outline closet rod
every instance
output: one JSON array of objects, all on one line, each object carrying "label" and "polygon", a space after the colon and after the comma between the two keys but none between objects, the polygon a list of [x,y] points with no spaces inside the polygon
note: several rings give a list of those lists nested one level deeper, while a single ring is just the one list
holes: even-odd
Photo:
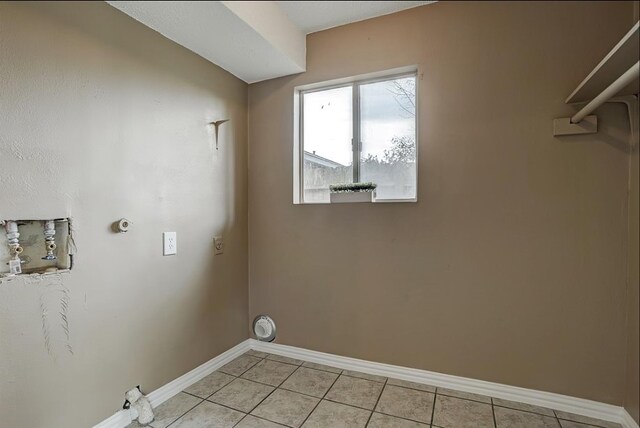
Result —
[{"label": "closet rod", "polygon": [[578,123],[600,106],[637,78],[640,74],[640,61],[638,61],[610,85],[572,117],[571,118],[570,123],[574,124]]}]

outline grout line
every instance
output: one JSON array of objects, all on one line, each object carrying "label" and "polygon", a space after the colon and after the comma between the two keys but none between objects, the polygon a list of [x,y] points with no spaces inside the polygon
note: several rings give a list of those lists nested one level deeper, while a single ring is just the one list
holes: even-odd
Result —
[{"label": "grout line", "polygon": [[250,382],[256,383],[261,385],[268,386],[275,389],[280,387],[279,386],[280,384],[279,385],[275,385],[269,384],[255,380],[251,379],[243,378],[237,378],[239,379]]},{"label": "grout line", "polygon": [[359,409],[365,410],[373,412],[375,409],[364,408],[364,407],[354,405],[341,402],[327,398],[325,398],[325,400],[333,403],[340,404],[352,407]]},{"label": "grout line", "polygon": [[[238,378],[232,375],[227,375],[235,378],[216,389],[210,394],[209,394],[205,397],[202,399],[206,400],[216,393],[230,384],[235,380]],[[185,388],[184,390],[180,391],[198,398],[203,398],[195,394],[188,392],[187,392]],[[218,372],[224,374],[226,373]],[[212,374],[215,373],[214,371]]]},{"label": "grout line", "polygon": [[[222,373],[237,377],[239,377],[241,376],[254,367],[258,364],[262,362],[265,359],[261,359],[261,360],[252,365],[248,368],[238,375],[233,374],[222,371],[221,368],[224,368],[224,366],[217,370],[218,371],[219,371]],[[232,362],[235,361],[234,359]],[[256,358],[258,357],[253,357]]]},{"label": "grout line", "polygon": [[322,400],[324,398],[322,397],[314,396],[307,393],[305,393],[293,390],[281,386],[276,389],[280,389],[286,391],[291,392],[302,395],[308,397]]},{"label": "grout line", "polygon": [[497,428],[497,422],[495,414],[495,408],[493,400],[493,397],[490,397],[491,406],[493,422],[494,426],[494,428]]},{"label": "grout line", "polygon": [[[238,423],[239,423],[278,389],[295,393],[311,398],[318,399],[319,397],[281,387],[289,378],[301,368],[312,370],[320,371],[337,375],[332,384],[305,419],[303,423],[307,420],[323,400],[364,410],[371,412],[367,425],[368,425],[383,393],[387,385],[391,385],[397,387],[425,393],[433,394],[434,397],[430,425],[437,427],[433,423],[435,419],[435,406],[438,396],[441,395],[460,400],[475,402],[481,404],[489,404],[492,409],[494,427],[498,427],[495,412],[495,407],[505,408],[516,411],[548,417],[555,418],[559,426],[562,427],[561,420],[565,420],[569,422],[576,422],[569,419],[560,419],[555,409],[540,407],[542,408],[552,410],[553,416],[533,411],[514,408],[503,405],[495,405],[493,397],[488,396],[490,403],[473,399],[457,397],[449,394],[440,392],[440,388],[436,386],[433,392],[401,385],[388,384],[390,378],[386,377],[384,382],[369,379],[345,374],[341,368],[339,373],[332,371],[325,370],[321,368],[305,366],[304,364],[310,362],[303,360],[300,365],[270,359],[269,356],[278,354],[272,354],[264,352],[265,357],[260,357],[245,353],[235,359],[239,358],[243,355],[247,355],[260,360],[238,375],[232,374],[224,372],[219,369],[215,371],[231,376],[235,379],[240,379],[274,388],[270,393],[247,413]],[[373,409],[369,409],[362,407],[344,403],[325,398],[341,376],[363,380],[383,385]],[[253,380],[240,377],[265,360],[271,361],[296,367],[296,369],[291,373],[281,382],[276,386]],[[194,394],[189,393],[183,390],[184,393],[202,401],[181,415],[168,426],[169,427],[204,401],[208,401],[230,409],[236,411],[243,412],[238,410],[209,400],[210,397],[233,382],[233,380],[215,391],[204,399]],[[409,421],[424,423],[410,419],[388,414],[381,412],[377,412],[379,413]],[[285,426],[279,423],[256,415],[251,415],[257,418]],[[585,424],[585,426],[596,428],[604,428],[599,425]]]},{"label": "grout line", "polygon": [[[195,408],[196,407],[203,403],[205,400],[198,397],[197,398],[201,400],[201,401],[182,414],[170,423],[166,428],[168,428],[172,425],[174,424],[180,419]],[[179,393],[174,396],[175,398],[176,396],[181,393]]]},{"label": "grout line", "polygon": [[319,372],[332,374],[338,376],[338,377],[342,374],[340,373],[331,372],[326,370],[325,370],[307,366],[302,365],[298,367],[301,368],[303,368],[307,370],[319,371]]},{"label": "grout line", "polygon": [[336,369],[340,371],[337,372],[328,370],[316,367],[305,366],[304,364],[306,363],[310,363],[312,362],[306,361],[305,361],[302,366],[303,367],[307,368],[326,372],[340,375],[345,371],[336,367],[329,366],[322,364],[317,363],[311,363],[313,364],[317,364],[315,365],[322,366],[331,367]]},{"label": "grout line", "polygon": [[[246,414],[250,414],[277,390],[278,390],[278,387],[274,387],[274,389],[266,396],[255,406]],[[280,384],[281,385],[292,375],[298,370],[296,369],[285,378]],[[279,422],[272,421],[271,422],[277,423]],[[269,420],[265,418],[264,418],[262,419]],[[269,386],[273,387],[272,385]]]},{"label": "grout line", "polygon": [[[298,366],[299,367],[303,365],[304,361],[305,360],[300,360],[292,358],[280,356],[276,354],[268,354],[268,356],[264,358],[270,361],[280,362],[280,363]],[[280,361],[276,359],[272,358],[268,358],[272,356],[281,357],[285,358],[289,358],[291,360],[303,361],[299,364],[297,364],[292,362]]]},{"label": "grout line", "polygon": [[[438,386],[437,390],[438,395],[441,395],[460,400],[470,401],[482,404],[486,404],[491,405],[491,403],[492,397],[488,396],[486,396],[490,401],[489,403],[475,399],[468,398],[464,398],[457,396],[444,392],[439,392],[440,388]],[[452,390],[453,391],[464,393],[464,391]],[[477,394],[475,395],[479,395],[481,394]]]},{"label": "grout line", "polygon": [[257,416],[256,415],[244,414],[243,418],[240,420],[235,424],[232,426],[234,427],[238,426],[241,422],[249,416],[251,416],[254,418],[272,423],[276,425],[284,427],[288,427],[289,426],[285,425]]},{"label": "grout line", "polygon": [[375,411],[377,407],[381,397],[386,387],[388,380],[386,377],[384,383],[382,387],[375,403],[372,410],[371,414],[370,414],[366,424],[365,423],[365,427],[368,426],[373,414]]},{"label": "grout line", "polygon": [[[414,422],[423,423],[423,424],[426,422],[422,422],[415,420],[409,419],[402,417],[397,416],[388,414],[378,411],[375,410],[375,407],[372,409],[367,408],[359,406],[353,404],[349,404],[342,402],[330,399],[325,397],[324,400],[334,403],[348,406],[363,410],[379,413],[389,416],[396,417]],[[434,393],[430,392],[422,391],[418,391],[429,394],[434,395]],[[395,385],[390,385],[393,386]]]},{"label": "grout line", "polygon": [[558,426],[562,428],[562,423],[561,423],[559,418],[558,417],[557,413],[555,409],[552,410],[552,411],[556,419],[556,421],[558,424]]},{"label": "grout line", "polygon": [[235,427],[241,423],[248,415],[249,414],[244,414],[244,416],[237,422],[232,426],[232,428]]},{"label": "grout line", "polygon": [[[318,402],[304,420],[300,426],[304,425],[304,424],[311,415],[319,405],[325,398],[328,393],[335,384],[338,379],[340,376],[340,374],[338,374],[332,383],[329,387],[325,392]],[[331,372],[326,372],[329,373]]]},{"label": "grout line", "polygon": [[187,392],[183,390],[184,391],[179,391],[189,395],[202,400],[206,400],[206,398],[203,398],[194,394]]},{"label": "grout line", "polygon": [[[583,425],[586,427],[601,428],[606,428],[602,425],[595,425],[591,423],[581,422],[564,418],[559,418],[558,416],[558,421],[562,426],[561,421],[563,421],[570,422],[574,424],[578,424]],[[610,422],[601,420],[599,421],[610,423],[614,423],[620,425],[622,425],[620,423],[616,422]]]},{"label": "grout line", "polygon": [[532,414],[534,414],[546,417],[557,418],[555,415],[555,412],[553,412],[553,409],[548,409],[552,411],[553,415],[550,415],[542,413],[529,410],[519,409],[514,407],[510,407],[493,403],[493,397],[492,399],[492,405],[496,407],[503,408],[516,411],[521,412]]},{"label": "grout line", "polygon": [[435,416],[435,408],[437,397],[437,392],[438,388],[436,388],[436,390],[434,392],[434,396],[432,409],[432,413],[430,423],[430,425],[433,425],[433,423]]},{"label": "grout line", "polygon": [[276,389],[275,387],[270,393],[266,395],[263,399],[250,410],[247,414],[251,414],[252,410],[253,411],[269,397]]},{"label": "grout line", "polygon": [[386,377],[383,378],[386,380],[382,381],[378,380],[374,380],[367,378],[355,376],[347,374],[344,373],[344,369],[343,371],[341,374],[341,375],[352,378],[366,380],[372,382],[387,384],[388,378]]},{"label": "grout line", "polygon": [[[280,384],[276,386],[252,379],[248,379],[243,377],[237,377],[235,378],[247,381],[274,388],[278,388],[293,392],[310,397],[315,398],[320,398],[315,396],[305,393],[284,388],[282,386],[286,379]],[[377,384],[384,383],[382,382],[365,379],[342,374],[342,375],[332,372],[322,371],[326,373],[337,375],[336,380],[341,376],[350,377],[348,378],[363,380]],[[435,395],[437,393],[430,391],[426,391],[408,387],[390,384],[389,385],[394,387],[408,389],[413,391]],[[487,403],[455,397],[451,397],[461,400],[470,401],[476,402],[482,404],[487,404]],[[347,404],[353,407],[366,410],[370,410],[363,407],[356,406],[349,404]],[[312,370],[318,370],[312,368],[303,366],[299,366],[299,368],[311,369]],[[327,400],[340,404],[346,404],[331,400]],[[292,373],[289,377],[294,374]]]},{"label": "grout line", "polygon": [[[245,414],[245,412],[241,410],[234,408],[224,404],[219,403],[209,400],[206,399],[202,402],[206,401],[211,404],[213,404],[219,406],[224,407],[228,409],[232,410],[239,413]],[[201,402],[199,405],[202,404]]]},{"label": "grout line", "polygon": [[426,422],[413,419],[411,419],[404,417],[390,414],[379,411],[373,411],[372,414],[375,413],[381,414],[387,416],[389,416],[393,418],[400,419],[406,421],[417,423],[429,426],[430,424]]}]

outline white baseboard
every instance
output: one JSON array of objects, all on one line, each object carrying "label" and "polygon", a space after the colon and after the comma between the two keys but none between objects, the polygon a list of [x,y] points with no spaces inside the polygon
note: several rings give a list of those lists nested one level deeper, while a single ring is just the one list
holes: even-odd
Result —
[{"label": "white baseboard", "polygon": [[[416,369],[362,360],[330,354],[279,344],[261,342],[253,339],[248,339],[169,383],[148,394],[152,406],[156,407],[162,403],[250,349],[332,366],[343,369],[356,371],[452,389],[535,405],[618,423],[624,428],[640,428],[624,408],[604,403],[547,392],[534,390]],[[125,428],[137,416],[126,410],[122,410],[93,427],[95,428]]]},{"label": "white baseboard", "polygon": [[125,410],[121,410],[116,413],[110,417],[95,425],[93,428],[123,428],[130,424],[133,421],[129,412]]},{"label": "white baseboard", "polygon": [[628,413],[622,407],[564,395],[506,385],[405,367],[367,361],[279,344],[262,342],[250,338],[250,347],[255,350],[336,367],[342,369],[351,370],[446,388],[545,407],[622,424],[623,428],[639,428]]},{"label": "white baseboard", "polygon": [[[197,382],[208,375],[250,349],[251,340],[246,340],[190,371],[187,373],[148,394],[152,407],[156,407],[186,388]],[[94,426],[94,428],[123,428],[130,424],[137,415],[128,410],[120,410],[114,415]],[[123,392],[123,403],[124,401],[124,390]]]},{"label": "white baseboard", "polygon": [[639,428],[639,426],[629,413],[623,408],[621,414],[621,422],[620,422],[623,427],[624,428]]}]

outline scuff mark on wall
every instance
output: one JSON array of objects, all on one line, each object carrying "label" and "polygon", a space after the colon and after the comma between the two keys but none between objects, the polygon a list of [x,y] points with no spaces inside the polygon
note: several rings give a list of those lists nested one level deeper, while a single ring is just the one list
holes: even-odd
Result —
[{"label": "scuff mark on wall", "polygon": [[73,349],[71,343],[69,321],[68,315],[69,311],[70,295],[69,290],[64,284],[61,274],[53,274],[45,277],[41,275],[33,275],[26,278],[25,284],[36,284],[42,286],[39,296],[39,303],[41,315],[41,321],[44,346],[48,354],[56,361],[61,347],[73,356]]}]

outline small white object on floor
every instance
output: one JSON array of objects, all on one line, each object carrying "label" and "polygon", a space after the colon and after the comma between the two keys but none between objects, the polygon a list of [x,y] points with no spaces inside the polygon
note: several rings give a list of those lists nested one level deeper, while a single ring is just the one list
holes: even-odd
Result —
[{"label": "small white object on floor", "polygon": [[154,417],[152,407],[148,398],[141,393],[139,386],[126,392],[125,395],[126,400],[130,403],[131,408],[133,408],[137,411],[138,415],[138,422],[143,425],[148,424],[153,421]]}]

